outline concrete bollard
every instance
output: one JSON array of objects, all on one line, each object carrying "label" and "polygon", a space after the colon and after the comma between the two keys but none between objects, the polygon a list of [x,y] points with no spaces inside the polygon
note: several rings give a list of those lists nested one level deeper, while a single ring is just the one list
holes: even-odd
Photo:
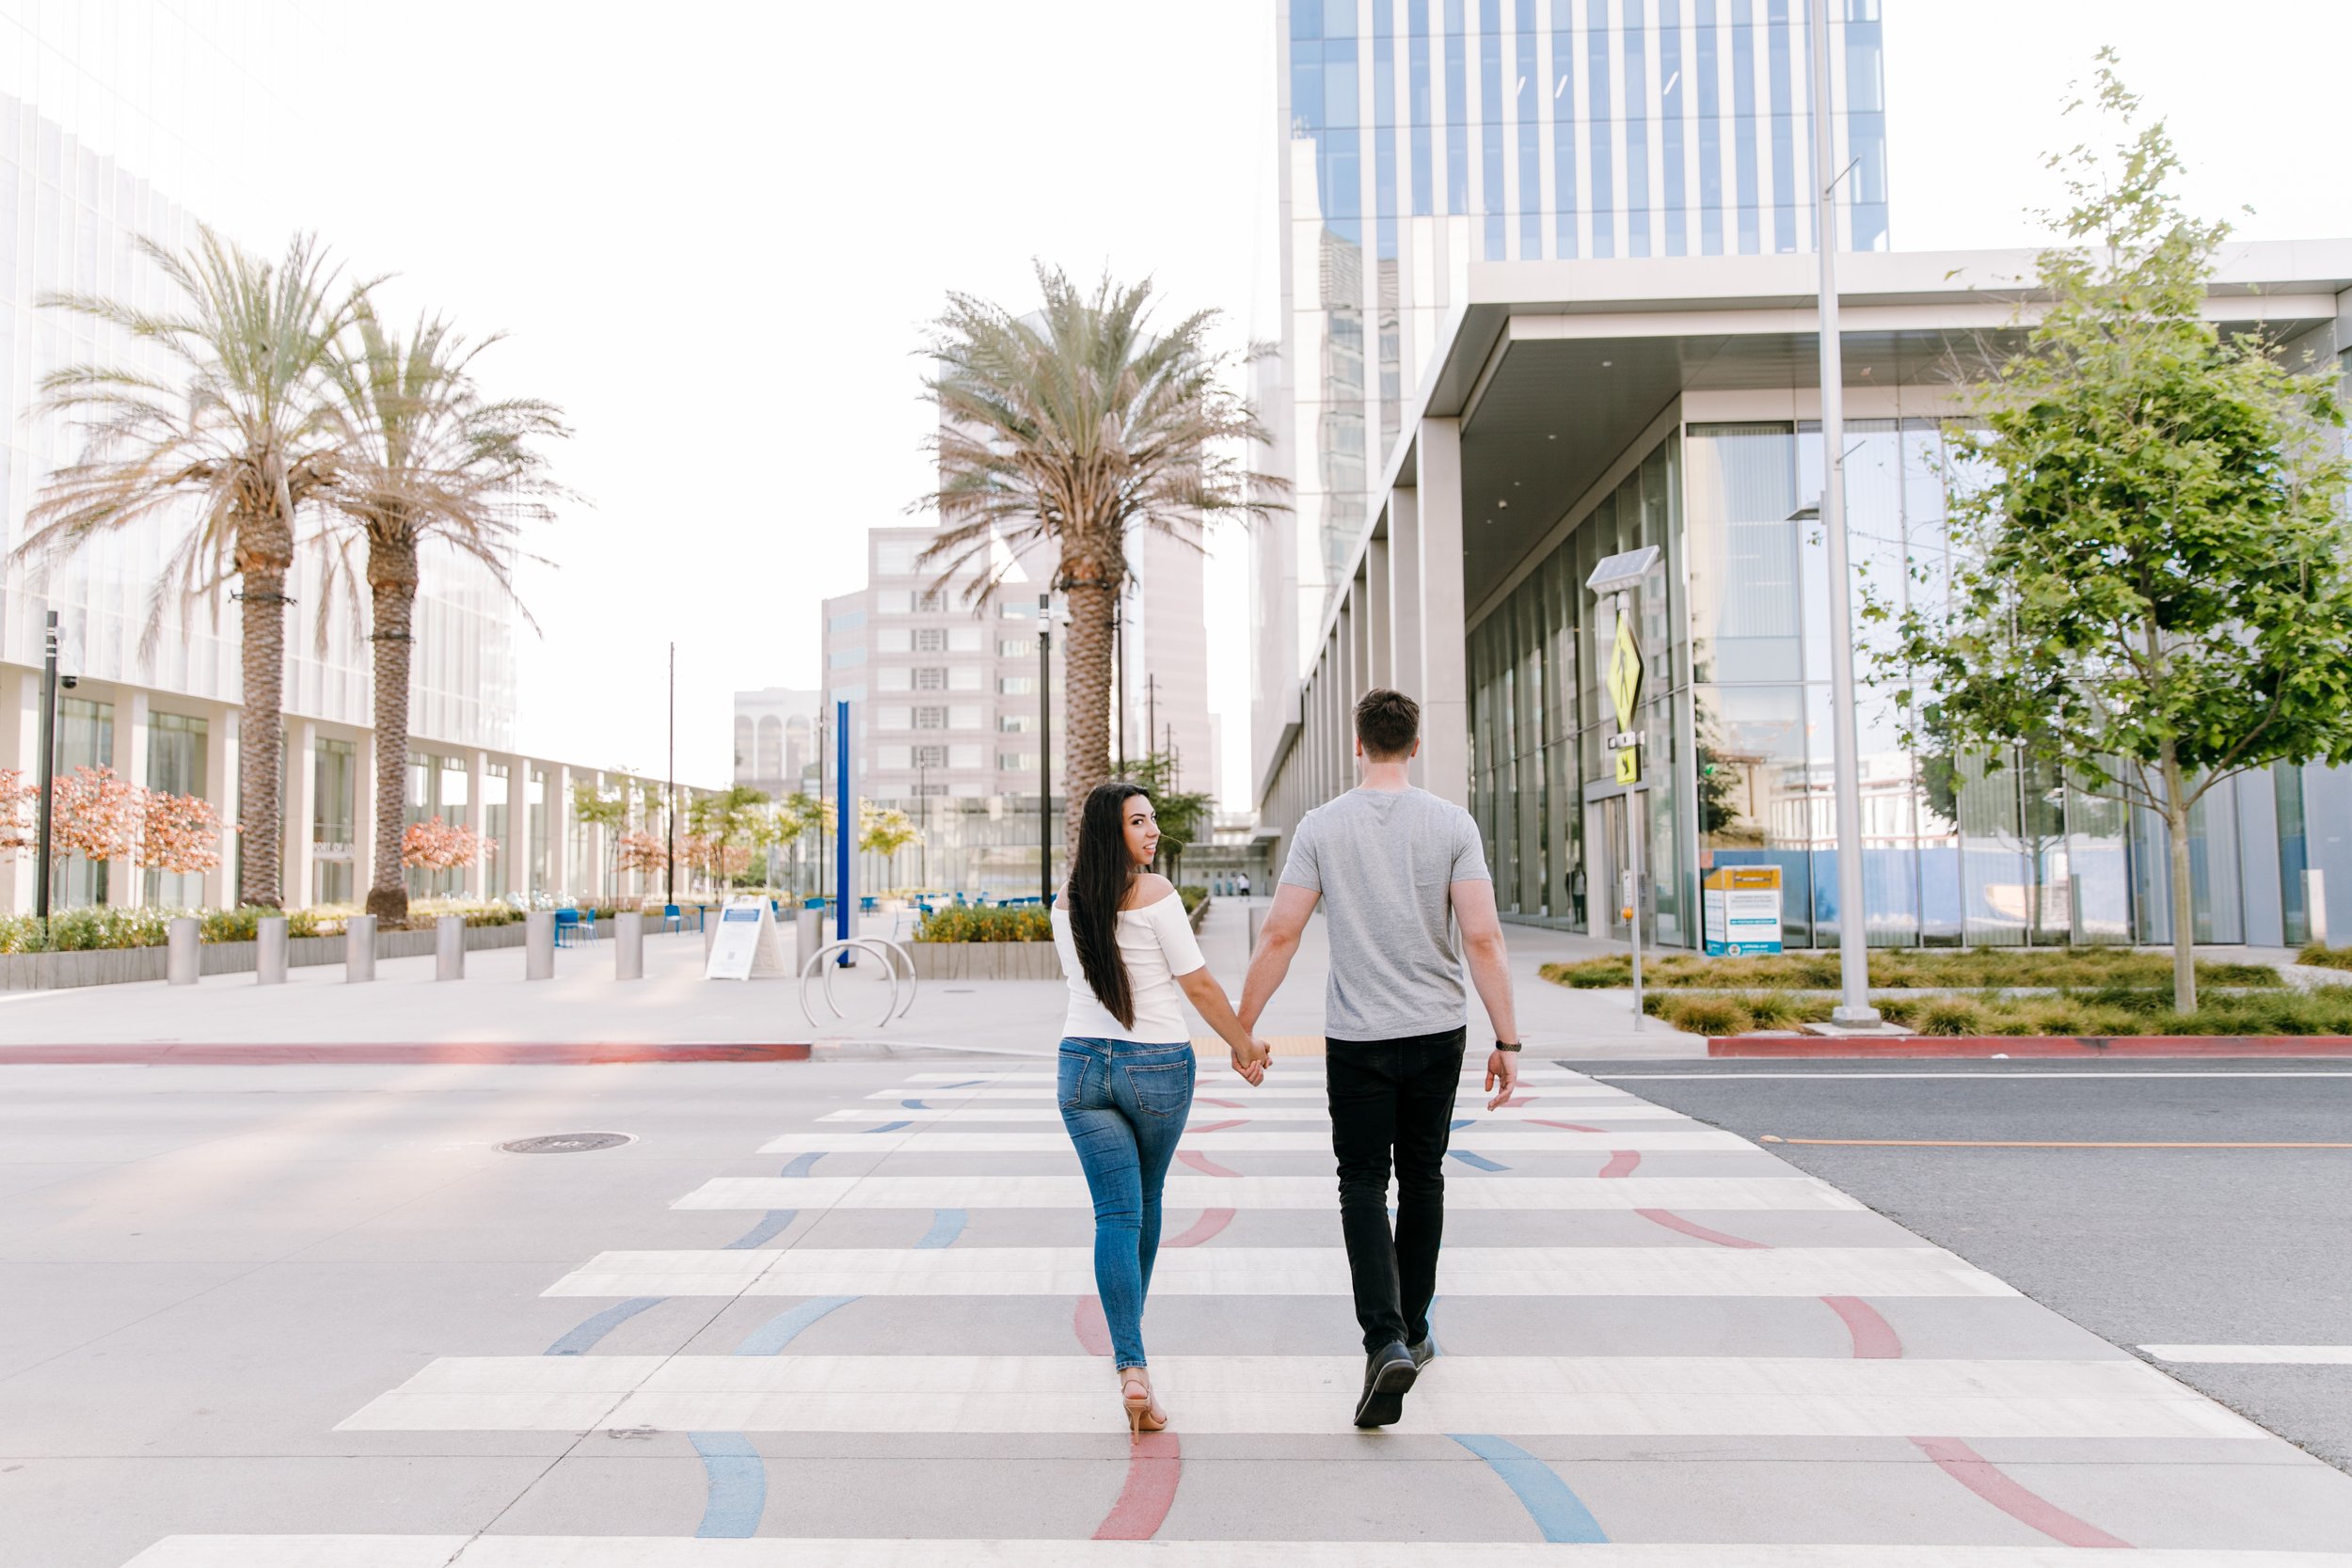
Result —
[{"label": "concrete bollard", "polygon": [[171,986],[188,986],[198,984],[201,974],[200,923],[196,917],[174,917],[167,925],[167,981]]},{"label": "concrete bollard", "polygon": [[2326,883],[2323,869],[2310,868],[2301,873],[2308,921],[2309,939],[2324,947],[2329,942]]},{"label": "concrete bollard", "polygon": [[702,923],[702,931],[705,960],[707,964],[713,948],[717,932],[717,926],[706,917]]},{"label": "concrete bollard", "polygon": [[526,914],[526,981],[550,980],[555,974],[555,935],[556,916],[554,911],[532,911]]},{"label": "concrete bollard", "polygon": [[373,982],[375,974],[377,916],[360,914],[350,917],[346,924],[345,944],[346,983]]},{"label": "concrete bollard", "polygon": [[615,980],[643,980],[644,974],[644,916],[640,911],[619,913],[616,920],[615,958]]},{"label": "concrete bollard", "polygon": [[289,926],[285,916],[262,917],[257,924],[257,983],[263,985],[286,984],[289,959]]},{"label": "concrete bollard", "polygon": [[463,980],[465,972],[465,924],[462,916],[445,915],[437,918],[436,952],[437,963],[436,981]]},{"label": "concrete bollard", "polygon": [[796,944],[794,972],[796,975],[803,973],[810,958],[825,942],[823,912],[820,909],[803,907],[796,911],[795,922]]}]

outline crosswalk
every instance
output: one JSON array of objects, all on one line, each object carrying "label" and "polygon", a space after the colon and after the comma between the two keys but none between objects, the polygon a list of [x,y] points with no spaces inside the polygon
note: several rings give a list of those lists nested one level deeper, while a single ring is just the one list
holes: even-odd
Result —
[{"label": "crosswalk", "polygon": [[[2049,1568],[2086,1545],[2118,1549],[2155,1568],[2347,1568],[2352,1553],[2234,1549],[2193,1528],[2176,1542],[2137,1542],[2204,1473],[2283,1463],[2270,1434],[2143,1362],[2064,1327],[2005,1283],[1743,1140],[1562,1067],[1528,1071],[1518,1103],[1486,1114],[1475,1072],[1466,1073],[1447,1205],[1461,1232],[1440,1259],[1439,1355],[1392,1429],[1359,1434],[1346,1422],[1360,1374],[1328,1165],[1327,1116],[1314,1086],[1205,1087],[1166,1192],[1168,1232],[1152,1284],[1155,1322],[1210,1312],[1224,1333],[1152,1357],[1176,1428],[1131,1446],[1112,1393],[1089,1246],[1089,1192],[1058,1122],[1050,1069],[916,1072],[759,1140],[744,1155],[790,1161],[783,1174],[710,1176],[670,1200],[676,1214],[737,1210],[759,1216],[733,1245],[602,1251],[553,1278],[541,1296],[606,1304],[544,1355],[435,1355],[341,1420],[338,1433],[688,1435],[711,1490],[698,1537],[394,1534],[165,1537],[131,1568]],[[898,1456],[960,1444],[1124,1466],[1125,1483],[1094,1538],[751,1537],[770,1514],[762,1443],[808,1441]],[[1294,1450],[1321,1466],[1402,1465],[1383,1485],[1408,1487],[1436,1457],[1486,1475],[1521,1540],[1292,1540],[1279,1507],[1251,1540],[1231,1492],[1191,1515],[1178,1511],[1193,1465],[1231,1458],[1251,1471]],[[1609,1483],[1606,1465],[1651,1463],[1661,1447],[1685,1459],[1834,1456],[1927,1481],[1903,1527],[1817,1508],[1814,1535],[1743,1542],[1721,1518],[1685,1537],[1687,1507]],[[671,1300],[749,1313],[739,1327],[660,1354],[598,1350],[612,1326]],[[2115,1471],[2055,1502],[1983,1451]],[[1313,1342],[1260,1351],[1251,1322],[1312,1307]],[[837,1349],[861,1313],[894,1325],[887,1348]],[[1479,1313],[1517,1312],[1520,1343],[1478,1341]],[[1759,1325],[1814,1313],[1802,1345],[1772,1341]],[[1003,1485],[1044,1485],[1024,1460],[996,1474]],[[971,1353],[995,1323],[1020,1344]]]}]

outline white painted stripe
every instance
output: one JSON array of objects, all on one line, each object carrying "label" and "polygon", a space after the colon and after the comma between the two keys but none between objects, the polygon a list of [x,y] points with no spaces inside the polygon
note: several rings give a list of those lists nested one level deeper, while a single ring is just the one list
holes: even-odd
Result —
[{"label": "white painted stripe", "polygon": [[[960,1105],[921,1109],[894,1106],[857,1107],[836,1110],[815,1119],[822,1122],[867,1124],[887,1121],[933,1122],[1060,1122],[1058,1108],[984,1104]],[[1473,1118],[1478,1122],[1552,1120],[1605,1121],[1632,1120],[1690,1121],[1682,1112],[1635,1100],[1600,1105],[1581,1101],[1563,1101],[1556,1105],[1513,1105],[1487,1112],[1482,1104],[1460,1106],[1455,1119]],[[1327,1107],[1322,1101],[1249,1103],[1246,1085],[1214,1098],[1241,1101],[1242,1109],[1195,1105],[1193,1114],[1204,1119],[1241,1117],[1255,1121],[1329,1121]]]},{"label": "white painted stripe", "polygon": [[[1532,1356],[1440,1358],[1415,1387],[1396,1433],[1493,1432],[1522,1435],[1953,1436],[1971,1438],[2268,1438],[2264,1431],[2139,1361]],[[453,1357],[438,1359],[341,1424],[339,1431],[582,1431],[602,1428],[739,1432],[1050,1433],[1123,1431],[1103,1362],[1089,1356],[783,1355]],[[1168,1356],[1153,1361],[1154,1384],[1187,1434],[1345,1433],[1363,1370],[1359,1356]]]},{"label": "white painted stripe", "polygon": [[[881,1133],[841,1130],[784,1133],[760,1146],[760,1153],[922,1153],[993,1154],[1074,1153],[1066,1131],[1004,1132],[911,1129]],[[1712,1130],[1680,1131],[1623,1130],[1582,1132],[1561,1129],[1483,1131],[1466,1129],[1453,1136],[1454,1147],[1473,1152],[1600,1154],[1618,1149],[1641,1152],[1700,1151],[1764,1153],[1756,1146],[1735,1133]],[[1182,1146],[1206,1152],[1311,1152],[1331,1155],[1330,1134],[1315,1131],[1263,1132],[1241,1128],[1209,1132],[1186,1132]],[[1216,1108],[1194,1111],[1195,1122],[1205,1121]]]},{"label": "white painted stripe", "polygon": [[[989,1086],[956,1090],[889,1088],[874,1091],[867,1099],[896,1101],[911,1098],[929,1098],[962,1103],[1005,1100],[1033,1102],[1054,1100],[1054,1087],[1047,1082],[1034,1085]],[[1326,1101],[1327,1089],[1319,1084],[1280,1085],[1267,1084],[1253,1088],[1236,1079],[1220,1086],[1217,1080],[1206,1080],[1198,1085],[1198,1094],[1255,1101],[1268,1099]],[[1637,1100],[1629,1091],[1597,1086],[1565,1086],[1535,1089],[1522,1084],[1520,1093],[1539,1095],[1541,1102],[1579,1103]]]},{"label": "white painted stripe", "polygon": [[[956,1071],[928,1071],[911,1075],[905,1082],[916,1085],[956,1085],[1031,1083],[1055,1083],[1058,1076],[1057,1068],[1031,1069]],[[1522,1084],[1570,1085],[1594,1084],[1593,1076],[1565,1069],[1530,1066],[1523,1068],[1518,1078]],[[1313,1058],[1278,1057],[1273,1067],[1277,1074],[1302,1070],[1320,1078],[1321,1070]],[[1483,1074],[1483,1065],[1464,1070],[1464,1083],[1476,1083]],[[1223,1059],[1218,1051],[1214,1048],[1204,1054]]]},{"label": "white painted stripe", "polygon": [[2304,1365],[2352,1365],[2352,1345],[2145,1345],[2138,1347],[2147,1354],[2164,1361],[2182,1363]]},{"label": "white painted stripe", "polygon": [[[1595,1544],[1155,1540],[1144,1541],[912,1539],[787,1539],[699,1540],[681,1536],[166,1536],[126,1568],[937,1568],[949,1562],[962,1568],[1425,1568],[1436,1562],[1450,1568],[2081,1568],[2078,1549],[2061,1546]],[[2143,1568],[2352,1568],[2352,1553],[2184,1548],[2108,1551],[2100,1560],[2127,1560]]]},{"label": "white painted stripe", "polygon": [[[1622,1211],[1651,1207],[1692,1211],[1860,1211],[1863,1204],[1811,1177],[1629,1178],[1616,1179],[1530,1177],[1454,1173],[1448,1179],[1448,1212]],[[1080,1176],[940,1176],[714,1178],[671,1205],[680,1210],[869,1209],[936,1208],[1091,1210],[1089,1192]],[[1216,1178],[1178,1171],[1166,1183],[1165,1200],[1170,1207],[1252,1210],[1335,1210],[1336,1188],[1330,1176]]]},{"label": "white painted stripe", "polygon": [[[1743,1296],[1988,1297],[2015,1295],[2010,1287],[1943,1249],[1931,1247],[1731,1249],[1663,1245],[1649,1247],[1452,1248],[1439,1259],[1438,1291],[1447,1297]],[[1096,1290],[1091,1247],[977,1247],[930,1250],[812,1248],[804,1245],[786,1251],[616,1251],[603,1253],[542,1293],[548,1296],[1084,1295]],[[1342,1248],[1213,1246],[1162,1250],[1152,1279],[1155,1295],[1348,1296],[1352,1292],[1346,1255]]]}]

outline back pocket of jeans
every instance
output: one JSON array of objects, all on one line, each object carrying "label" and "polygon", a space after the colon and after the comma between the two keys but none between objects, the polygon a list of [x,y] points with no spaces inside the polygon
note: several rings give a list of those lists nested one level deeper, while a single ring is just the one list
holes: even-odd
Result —
[{"label": "back pocket of jeans", "polygon": [[1091,1059],[1087,1052],[1065,1049],[1057,1053],[1057,1100],[1063,1109],[1073,1110],[1081,1108],[1085,1091],[1087,1072]]},{"label": "back pocket of jeans", "polygon": [[1158,1065],[1132,1066],[1124,1068],[1138,1105],[1146,1113],[1162,1117],[1171,1117],[1185,1113],[1190,1106],[1194,1083],[1194,1065],[1189,1059]]}]

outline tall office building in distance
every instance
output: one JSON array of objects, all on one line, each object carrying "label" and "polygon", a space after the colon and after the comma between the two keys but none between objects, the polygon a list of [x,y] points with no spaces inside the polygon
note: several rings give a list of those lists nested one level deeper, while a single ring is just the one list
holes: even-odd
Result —
[{"label": "tall office building in distance", "polygon": [[[1292,510],[1263,528],[1255,564],[1260,705],[1254,738],[1261,769],[1275,746],[1302,666],[1398,447],[1402,420],[1452,314],[1470,300],[1471,268],[1486,263],[1773,254],[1814,248],[1808,31],[1804,0],[1290,0],[1278,7],[1281,356],[1264,366],[1256,396],[1276,438],[1275,467],[1293,481]],[[1833,0],[1833,91],[1839,166],[1851,166],[1840,203],[1842,249],[1886,248],[1886,170],[1878,0]]]}]

